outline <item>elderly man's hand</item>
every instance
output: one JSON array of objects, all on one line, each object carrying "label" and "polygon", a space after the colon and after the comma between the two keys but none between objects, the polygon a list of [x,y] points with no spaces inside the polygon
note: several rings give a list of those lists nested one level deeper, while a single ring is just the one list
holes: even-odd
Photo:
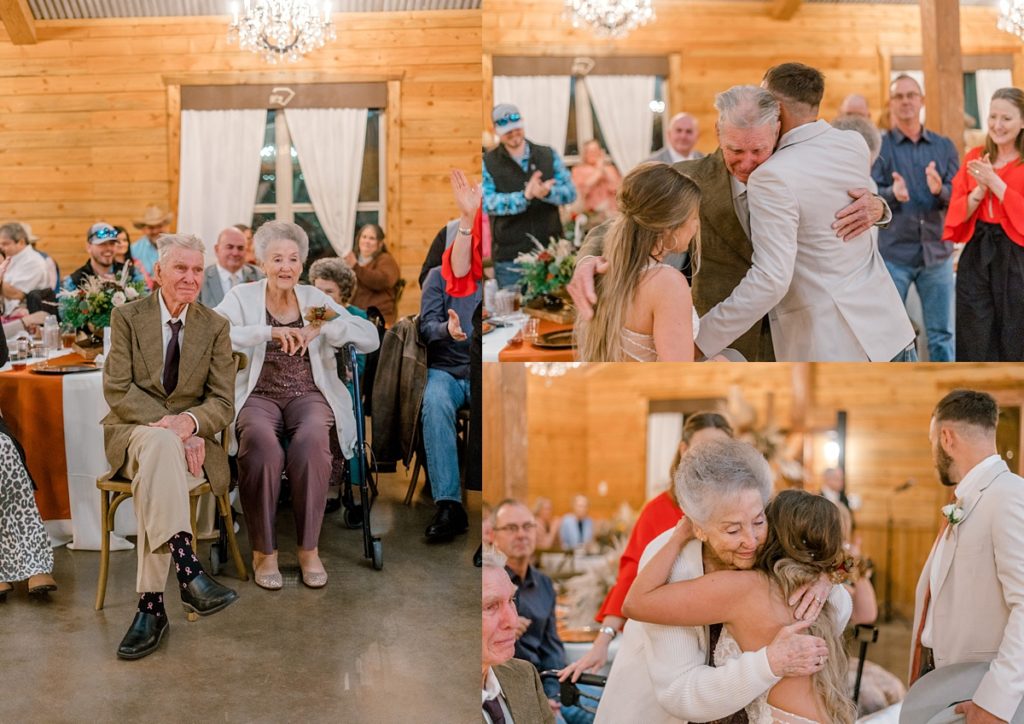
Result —
[{"label": "elderly man's hand", "polygon": [[196,477],[201,477],[202,473],[203,465],[205,461],[205,439],[194,435],[184,441],[184,448],[186,461],[189,472]]},{"label": "elderly man's hand", "polygon": [[766,651],[770,667],[774,675],[783,677],[808,676],[822,669],[828,655],[827,643],[819,637],[799,633],[811,625],[811,621],[803,620],[782,628],[769,645]]},{"label": "elderly man's hand", "polygon": [[959,704],[955,707],[954,711],[965,716],[966,724],[1006,724],[1006,720],[1000,718],[995,716],[972,701]]},{"label": "elderly man's hand", "polygon": [[188,415],[180,414],[178,415],[167,415],[155,422],[149,424],[150,427],[157,427],[169,429],[173,432],[184,442],[194,435],[196,428],[195,421]]},{"label": "elderly man's hand", "polygon": [[593,305],[597,302],[595,287],[595,275],[605,273],[608,268],[608,262],[602,257],[589,256],[579,260],[575,267],[572,278],[567,287],[576,309],[578,318],[584,321],[589,321],[593,316]]},{"label": "elderly man's hand", "polygon": [[884,204],[866,188],[848,190],[848,194],[854,201],[835,214],[836,221],[831,225],[837,236],[845,241],[849,241],[868,231],[884,214]]}]

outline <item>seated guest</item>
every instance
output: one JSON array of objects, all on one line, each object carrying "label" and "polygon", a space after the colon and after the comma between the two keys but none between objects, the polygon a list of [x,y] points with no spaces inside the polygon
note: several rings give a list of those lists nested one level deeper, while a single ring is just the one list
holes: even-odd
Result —
[{"label": "seated guest", "polygon": [[165,233],[174,217],[173,212],[165,211],[158,204],[148,204],[141,216],[132,220],[133,227],[146,233],[136,240],[130,247],[131,254],[136,264],[136,269],[142,276],[148,289],[152,289],[154,284],[153,271],[154,265],[158,259],[157,240],[161,234]]},{"label": "seated guest", "polygon": [[482,692],[484,718],[485,724],[499,724],[506,722],[555,723],[554,717],[545,695],[538,673],[530,663],[514,658],[517,626],[519,622],[514,598],[516,590],[504,568],[506,557],[498,552],[488,552],[482,556]]},{"label": "seated guest", "polygon": [[118,648],[118,658],[139,659],[155,651],[169,626],[162,597],[172,557],[184,610],[204,616],[220,611],[237,599],[237,594],[208,577],[191,547],[189,491],[207,479],[216,495],[226,493],[229,483],[228,457],[215,437],[233,420],[232,383],[235,370],[227,321],[197,302],[204,264],[204,244],[195,236],[163,235],[158,240],[157,260],[152,270],[160,292],[113,309],[111,317],[111,346],[103,369],[104,395],[111,412],[102,420],[110,476],[130,478],[138,533],[137,591],[141,594],[135,619]]},{"label": "seated guest", "polygon": [[78,269],[69,276],[70,284],[76,288],[81,287],[88,276],[103,279],[115,279],[121,272],[124,265],[114,260],[117,244],[117,230],[107,223],[99,222],[90,227],[87,237],[86,248],[90,258]]},{"label": "seated guest", "polygon": [[393,256],[386,249],[383,230],[377,224],[366,224],[357,232],[355,252],[349,252],[343,259],[355,272],[358,280],[358,285],[351,303],[360,308],[365,310],[372,306],[377,307],[384,316],[388,327],[394,323],[397,313],[395,295],[395,288],[400,276],[400,270]]},{"label": "seated guest", "polygon": [[0,263],[0,316],[10,316],[22,303],[28,293],[34,290],[48,288],[48,267],[42,255],[29,245],[27,233],[19,223],[11,222],[0,226],[0,252],[5,257]]},{"label": "seated guest", "polygon": [[[7,594],[13,589],[12,582],[27,580],[28,591],[31,596],[47,595],[49,591],[56,590],[57,586],[51,574],[53,569],[53,553],[33,495],[34,486],[27,470],[24,453],[0,416],[0,528],[0,603],[6,601]],[[4,344],[0,366],[6,361],[6,346]]]},{"label": "seated guest", "polygon": [[572,550],[585,547],[593,541],[594,537],[592,519],[588,516],[589,502],[585,495],[576,495],[574,499],[572,512],[563,516],[559,532],[562,550]]},{"label": "seated guest", "polygon": [[249,226],[245,224],[237,224],[233,226],[243,233],[246,239],[245,263],[248,264],[256,265],[257,261],[254,250],[253,243],[253,229]]},{"label": "seated guest", "polygon": [[462,503],[461,480],[455,427],[457,411],[470,403],[470,335],[473,331],[473,313],[481,298],[481,290],[467,296],[453,297],[447,293],[440,268],[434,268],[428,275],[422,292],[419,322],[420,337],[427,345],[427,379],[420,413],[428,474],[437,510],[426,531],[428,542],[446,542],[469,529],[467,515]]},{"label": "seated guest", "polygon": [[[330,297],[334,302],[343,307],[353,315],[364,319],[368,319],[366,312],[350,303],[357,287],[357,279],[354,271],[347,266],[344,261],[336,257],[327,257],[318,260],[311,265],[308,275],[309,280],[312,284]],[[360,353],[357,357],[358,372],[361,377],[365,369],[366,355]]]},{"label": "seated guest", "polygon": [[246,239],[243,233],[233,226],[220,231],[214,249],[217,260],[216,264],[210,265],[205,269],[200,301],[211,308],[218,305],[223,299],[226,292],[238,284],[259,280],[263,275],[257,267],[245,262]]},{"label": "seated guest", "polygon": [[557,549],[558,538],[559,520],[554,514],[554,507],[551,500],[541,496],[534,501],[533,511],[537,527],[537,548],[542,551]]},{"label": "seated guest", "polygon": [[[290,481],[302,582],[313,589],[325,586],[328,577],[317,552],[332,464],[329,434],[334,426],[342,455],[351,459],[357,431],[350,394],[337,375],[336,349],[353,342],[359,352],[370,352],[379,346],[377,330],[369,321],[353,316],[317,288],[298,283],[310,247],[304,229],[290,222],[268,221],[254,235],[255,252],[267,278],[231,289],[216,310],[230,320],[233,348],[245,352],[251,362],[237,375],[235,393],[239,491],[253,549],[253,563],[256,584],[274,591],[284,585],[278,566],[278,547],[274,524],[283,470]],[[306,321],[317,308],[336,315],[331,321]]]},{"label": "seated guest", "polygon": [[[38,328],[41,327],[48,315],[47,311],[39,311],[29,314],[14,315],[10,321],[3,323],[4,338],[9,339],[13,339],[23,332],[34,336]],[[21,308],[20,312],[25,310]]]},{"label": "seated guest", "polygon": [[61,276],[59,267],[54,259],[47,253],[38,249],[38,244],[40,237],[34,234],[31,227],[28,223],[21,221],[17,221],[25,231],[29,243],[43,258],[47,266],[47,284],[45,288],[53,289],[55,293],[60,290]]},{"label": "seated guest", "polygon": [[131,240],[128,231],[122,226],[114,225],[114,228],[117,232],[117,243],[115,247],[114,261],[127,267],[130,269],[130,280],[133,281],[143,282],[144,280],[141,274],[136,267],[135,262],[131,254]]},{"label": "seated guest", "polygon": [[[495,546],[507,557],[506,570],[517,589],[515,602],[519,618],[516,631],[515,657],[532,663],[538,672],[563,668],[566,663],[564,646],[558,635],[555,611],[556,593],[551,579],[530,564],[536,541],[536,523],[530,510],[520,501],[508,499],[496,505],[493,513]],[[570,724],[593,722],[593,715],[578,707],[558,707],[559,683],[553,680],[545,680],[544,689],[553,709],[558,709],[561,719]],[[581,687],[581,691],[592,693],[593,689]]]},{"label": "seated guest", "polygon": [[599,142],[593,139],[584,143],[581,155],[581,161],[572,169],[572,179],[578,194],[577,206],[587,217],[587,222],[585,227],[587,231],[617,214],[616,196],[622,183],[622,177],[606,155]]}]

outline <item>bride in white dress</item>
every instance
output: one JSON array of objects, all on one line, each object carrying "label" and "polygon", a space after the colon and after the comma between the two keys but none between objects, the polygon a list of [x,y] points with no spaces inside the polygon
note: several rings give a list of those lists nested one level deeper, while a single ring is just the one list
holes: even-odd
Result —
[{"label": "bride in white dress", "polygon": [[[794,589],[835,570],[844,561],[840,515],[834,504],[822,497],[802,491],[788,490],[780,492],[767,507],[768,537],[751,570],[716,571],[693,580],[665,584],[674,560],[687,542],[704,534],[698,522],[683,518],[668,544],[639,572],[622,609],[632,619],[673,626],[696,626],[725,623],[713,656],[717,664],[766,645],[782,627],[794,623],[793,611],[787,602]],[[846,621],[836,621],[836,611],[829,601],[808,632],[826,640],[829,653],[823,669],[810,676],[786,677],[745,708],[750,724],[851,724],[855,718],[855,708],[846,688],[847,661],[840,633]]]},{"label": "bride in white dress", "polygon": [[580,358],[585,361],[694,361],[694,315],[690,289],[682,273],[661,261],[669,253],[687,251],[693,242],[692,257],[698,258],[698,240],[700,190],[694,181],[671,166],[659,163],[645,163],[632,170],[624,179],[618,197],[619,213],[605,237],[604,253],[610,269],[596,281],[597,300],[593,318],[588,323],[578,319],[576,329]]}]

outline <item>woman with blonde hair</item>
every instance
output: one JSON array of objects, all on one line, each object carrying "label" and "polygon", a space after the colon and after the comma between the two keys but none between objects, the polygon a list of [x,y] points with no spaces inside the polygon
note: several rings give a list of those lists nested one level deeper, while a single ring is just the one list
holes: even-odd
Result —
[{"label": "woman with blonde hair", "polygon": [[644,163],[625,176],[618,198],[620,215],[613,221],[605,239],[604,254],[610,269],[596,281],[597,299],[593,319],[588,322],[577,320],[576,331],[581,359],[588,361],[692,361],[694,356],[693,305],[687,280],[678,270],[661,262],[666,254],[688,250],[692,241],[698,246],[700,189],[694,181],[671,166],[659,163]]},{"label": "woman with blonde hair", "polygon": [[[680,551],[695,538],[702,541],[709,534],[701,523],[689,516],[682,520],[667,543],[638,574],[623,608],[630,617],[658,624],[676,626],[724,625],[713,652],[715,666],[722,666],[745,651],[757,650],[772,641],[782,628],[793,624],[796,620],[788,600],[799,589],[837,570],[845,558],[841,521],[837,507],[823,497],[797,490],[786,490],[779,493],[766,507],[767,537],[750,570],[716,570],[693,580],[665,583]],[[828,647],[820,670],[810,675],[785,677],[744,708],[750,724],[853,724],[856,709],[846,690],[848,665],[841,634],[849,608],[842,615],[830,597],[806,632],[823,639]],[[685,506],[686,485],[679,490]]]}]

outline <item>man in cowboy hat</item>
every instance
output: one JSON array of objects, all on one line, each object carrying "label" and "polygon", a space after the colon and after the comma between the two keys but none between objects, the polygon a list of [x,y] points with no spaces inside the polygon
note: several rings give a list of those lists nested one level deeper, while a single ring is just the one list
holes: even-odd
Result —
[{"label": "man in cowboy hat", "polygon": [[131,245],[131,254],[144,278],[148,288],[153,289],[153,268],[158,259],[158,253],[156,243],[158,237],[168,231],[168,226],[173,218],[173,213],[164,210],[160,205],[153,203],[147,205],[141,217],[132,219],[133,226],[137,229],[144,231],[145,235],[141,237]]}]

